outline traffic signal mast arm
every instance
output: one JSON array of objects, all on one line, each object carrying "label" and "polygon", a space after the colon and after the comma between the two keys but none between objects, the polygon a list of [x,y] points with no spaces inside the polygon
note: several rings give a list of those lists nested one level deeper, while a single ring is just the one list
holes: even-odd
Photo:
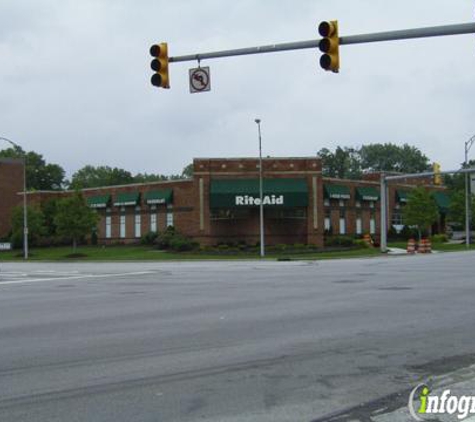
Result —
[{"label": "traffic signal mast arm", "polygon": [[[458,35],[475,33],[475,23],[464,23],[451,25],[420,28],[401,30],[367,34],[339,37],[339,45],[345,45],[389,41],[422,38],[439,36]],[[219,51],[215,52],[201,53],[187,55],[170,57],[168,62],[201,61],[199,60],[236,56],[268,53],[313,48],[318,48],[321,40],[317,39],[313,40],[284,43],[253,47]]]}]

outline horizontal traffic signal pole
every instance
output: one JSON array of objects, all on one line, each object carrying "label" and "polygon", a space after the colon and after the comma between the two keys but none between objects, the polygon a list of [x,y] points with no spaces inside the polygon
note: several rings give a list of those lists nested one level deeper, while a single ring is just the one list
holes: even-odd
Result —
[{"label": "horizontal traffic signal pole", "polygon": [[[475,33],[475,23],[464,23],[459,24],[400,30],[348,36],[343,36],[339,38],[339,45],[346,45],[388,41],[402,40],[442,36],[469,34]],[[320,39],[311,40],[268,45],[252,47],[186,55],[170,57],[169,62],[199,61],[201,60],[227,57],[279,52],[293,50],[314,48],[318,48],[320,43]]]},{"label": "horizontal traffic signal pole", "polygon": [[385,181],[391,181],[407,179],[414,178],[421,178],[434,176],[436,174],[456,174],[475,173],[475,168],[469,168],[465,169],[451,170],[445,171],[433,172],[427,172],[411,174],[407,174],[390,176],[384,176]]}]

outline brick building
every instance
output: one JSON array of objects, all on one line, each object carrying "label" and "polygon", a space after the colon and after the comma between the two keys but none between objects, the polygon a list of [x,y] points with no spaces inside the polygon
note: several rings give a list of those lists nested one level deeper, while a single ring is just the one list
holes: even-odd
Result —
[{"label": "brick building", "polygon": [[[168,226],[174,226],[182,233],[203,244],[216,244],[222,242],[245,242],[251,245],[259,240],[259,161],[255,158],[197,158],[193,162],[194,172],[192,179],[166,181],[86,189],[82,191],[89,205],[97,211],[101,217],[97,230],[99,243],[134,243],[149,231],[162,231]],[[263,158],[265,226],[266,244],[296,243],[323,245],[325,236],[338,234],[356,236],[369,233],[375,236],[379,235],[380,219],[380,199],[379,184],[380,174],[368,174],[361,180],[346,180],[323,177],[321,161],[318,157],[298,158]],[[408,193],[419,180],[390,183],[388,190],[389,224],[402,228],[402,208],[407,200]],[[434,231],[444,231],[444,215],[447,211],[448,199],[443,187],[431,185],[428,179],[424,185],[435,191],[435,196],[441,212],[441,220],[434,227]],[[62,197],[72,192],[32,192],[28,194],[29,201],[39,203],[49,199]]]},{"label": "brick building", "polygon": [[14,207],[22,203],[22,197],[17,193],[22,192],[24,184],[23,179],[24,175],[23,168],[23,159],[4,158],[0,158],[0,239],[4,239],[9,235],[11,227],[11,215]]}]

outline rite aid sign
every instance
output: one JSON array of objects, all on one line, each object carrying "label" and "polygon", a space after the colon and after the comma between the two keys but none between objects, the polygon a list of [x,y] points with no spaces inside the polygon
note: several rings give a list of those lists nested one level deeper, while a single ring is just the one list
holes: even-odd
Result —
[{"label": "rite aid sign", "polygon": [[[261,205],[261,201],[259,197],[255,197],[247,195],[236,195],[235,198],[235,205],[238,206],[253,206],[251,205],[257,206]],[[263,205],[284,205],[284,195],[264,195],[263,198]]]}]

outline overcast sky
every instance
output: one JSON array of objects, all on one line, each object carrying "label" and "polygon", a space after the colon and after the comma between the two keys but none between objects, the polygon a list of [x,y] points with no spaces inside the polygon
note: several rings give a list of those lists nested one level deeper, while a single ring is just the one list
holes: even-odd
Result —
[{"label": "overcast sky", "polygon": [[322,147],[353,146],[377,142],[408,143],[417,147],[446,169],[456,167],[463,161],[464,142],[475,134],[475,35],[464,35],[341,47],[341,71],[337,75],[319,69],[319,51],[308,50],[209,60],[200,63],[211,67],[212,92],[190,95],[188,84],[188,69],[197,66],[195,62],[171,63],[171,90],[157,89],[150,84],[151,75],[149,49],[151,43],[168,41],[170,56],[318,38],[317,27],[321,20],[339,19],[340,36],[397,29],[470,22],[474,20],[475,3],[471,0],[244,0],[236,1],[200,0],[0,0],[0,134],[64,167],[69,175],[86,164],[117,166],[134,172],[177,173],[195,157],[220,157],[253,156],[258,153],[256,117],[262,118],[263,153],[272,156],[312,156]]}]

